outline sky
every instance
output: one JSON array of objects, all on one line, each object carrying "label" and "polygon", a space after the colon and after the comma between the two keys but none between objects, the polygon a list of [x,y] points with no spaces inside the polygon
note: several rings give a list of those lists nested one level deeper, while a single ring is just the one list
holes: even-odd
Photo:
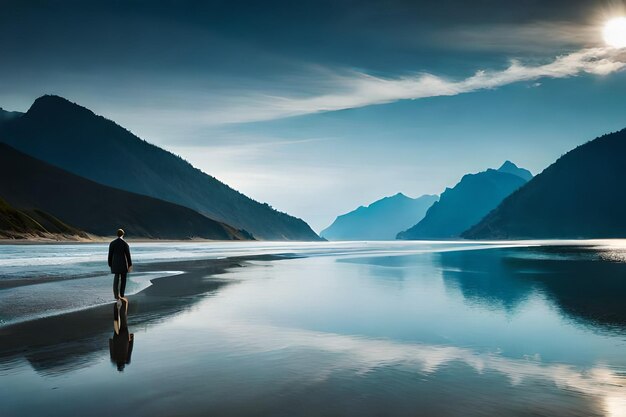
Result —
[{"label": "sky", "polygon": [[272,1],[0,1],[0,107],[24,112],[42,94],[58,94],[117,122],[140,137],[177,154],[246,195],[301,218],[319,232],[341,214],[398,192],[414,197],[424,194],[439,194],[466,174],[500,166],[507,159],[538,174],[565,152],[600,135],[626,127],[626,50],[607,45],[602,33],[607,20],[626,15],[625,0],[412,1],[396,0]]}]

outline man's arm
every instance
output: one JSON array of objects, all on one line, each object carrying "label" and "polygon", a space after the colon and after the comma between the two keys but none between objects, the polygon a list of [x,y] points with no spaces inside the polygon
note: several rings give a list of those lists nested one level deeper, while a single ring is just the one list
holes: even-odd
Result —
[{"label": "man's arm", "polygon": [[112,265],[112,242],[109,246],[108,257],[108,264],[111,269]]},{"label": "man's arm", "polygon": [[129,269],[132,265],[132,263],[129,246],[127,243],[125,246],[125,253]]}]

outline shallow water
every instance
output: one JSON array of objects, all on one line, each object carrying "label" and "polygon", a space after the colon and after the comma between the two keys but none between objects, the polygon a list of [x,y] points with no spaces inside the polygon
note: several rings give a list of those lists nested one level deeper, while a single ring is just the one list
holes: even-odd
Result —
[{"label": "shallow water", "polygon": [[[107,414],[118,412],[147,416],[186,415],[332,416],[336,415],[513,416],[626,416],[626,283],[625,242],[616,241],[587,242],[529,242],[488,245],[453,243],[232,244],[148,244],[132,246],[138,263],[163,259],[216,257],[257,253],[291,253],[305,257],[273,261],[254,261],[251,267],[237,268],[220,277],[221,286],[188,301],[185,308],[165,310],[147,320],[129,310],[128,327],[134,338],[131,361],[119,371],[109,358],[109,343],[113,330],[69,341],[0,359],[0,416]],[[97,263],[101,247],[86,245],[71,248],[73,253],[65,259],[63,246],[11,247],[12,255],[1,257],[10,271],[0,279],[59,274],[96,274],[90,278],[51,282],[0,290],[2,305],[10,302],[11,291],[31,292],[48,303],[58,300],[71,282],[103,282],[104,298],[106,270]],[[22,250],[34,256],[41,249],[48,260],[31,266]],[[55,313],[30,310],[13,314],[15,320]]]}]

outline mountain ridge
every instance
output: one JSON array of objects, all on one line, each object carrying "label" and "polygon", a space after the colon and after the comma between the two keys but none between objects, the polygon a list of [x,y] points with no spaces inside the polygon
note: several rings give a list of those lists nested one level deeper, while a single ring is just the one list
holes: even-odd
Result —
[{"label": "mountain ridge", "polygon": [[38,160],[7,145],[0,143],[0,197],[17,210],[28,213],[47,213],[60,221],[73,227],[100,236],[112,236],[119,227],[124,228],[130,236],[163,239],[178,239],[201,238],[223,240],[241,240],[251,238],[247,233],[210,219],[188,208],[146,196],[112,188],[75,175],[43,161]]},{"label": "mountain ridge", "polygon": [[4,110],[1,106],[0,108],[0,123],[4,122],[4,121],[12,119],[20,116],[24,114],[21,112]]},{"label": "mountain ridge", "polygon": [[336,217],[332,224],[323,230],[319,235],[330,240],[393,240],[398,232],[422,218],[428,209],[439,197],[435,195],[425,195],[415,198],[408,197],[402,193],[397,194],[379,199],[366,206],[360,206],[354,210]]},{"label": "mountain ridge", "polygon": [[[519,175],[490,168],[479,173],[465,174],[453,188],[446,187],[439,200],[430,207],[421,221],[405,231],[398,233],[397,238],[405,240],[420,239],[444,239],[457,238],[467,229],[478,222],[501,202],[507,196],[524,184],[526,180]],[[517,168],[512,162],[510,165]]]},{"label": "mountain ridge", "polygon": [[502,172],[509,173],[520,177],[526,181],[528,181],[533,178],[532,174],[529,170],[519,167],[515,164],[509,160],[506,160],[496,171]]},{"label": "mountain ridge", "polygon": [[626,176],[626,167],[623,156],[626,152],[626,129],[603,135],[585,143],[567,152],[525,185],[509,196],[496,208],[477,224],[465,231],[462,236],[469,239],[569,238],[615,238],[626,237],[626,199],[620,191],[623,187],[623,180]]},{"label": "mountain ridge", "polygon": [[30,109],[23,115],[0,124],[0,140],[21,151],[80,176],[108,186],[153,197],[188,207],[208,217],[248,231],[258,238],[272,240],[321,240],[303,220],[275,210],[266,203],[257,202],[196,168],[180,157],[138,137],[128,130],[88,109],[59,96],[46,95],[36,99]]}]

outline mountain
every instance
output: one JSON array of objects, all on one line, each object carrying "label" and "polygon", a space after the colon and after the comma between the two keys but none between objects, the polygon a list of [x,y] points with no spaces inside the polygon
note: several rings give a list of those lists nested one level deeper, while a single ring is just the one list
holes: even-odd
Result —
[{"label": "mountain", "polygon": [[320,233],[321,237],[331,240],[394,240],[398,232],[404,230],[422,219],[430,206],[439,198],[435,195],[424,195],[414,199],[399,193],[393,196],[386,197],[375,202],[366,207],[362,206],[346,214],[337,217],[331,225]]},{"label": "mountain", "polygon": [[525,185],[507,198],[492,212],[479,223],[465,232],[463,236],[470,239],[515,238],[626,238],[626,195],[623,190],[626,179],[626,129],[594,139],[568,152]]},{"label": "mountain", "polygon": [[11,111],[7,111],[0,107],[0,124],[4,122],[5,121],[13,119],[23,115],[23,113],[19,112]]},{"label": "mountain", "polygon": [[506,197],[527,182],[522,176],[528,171],[518,168],[508,161],[498,170],[491,169],[475,174],[467,174],[452,188],[447,188],[441,195],[439,201],[431,206],[422,220],[411,228],[398,234],[397,239],[441,239],[458,237],[463,232],[478,222],[501,202]]},{"label": "mountain", "polygon": [[[59,221],[96,235],[107,236],[113,235],[118,228],[123,227],[130,237],[139,237],[172,239],[201,238],[227,240],[250,238],[245,233],[238,231],[229,226],[210,219],[188,208],[153,198],[108,187],[80,177],[20,152],[4,144],[0,144],[0,195],[9,205],[9,215],[12,207],[27,213],[48,213]],[[25,226],[33,227],[30,223]]]},{"label": "mountain", "polygon": [[517,167],[515,164],[507,160],[503,164],[498,170],[499,172],[503,172],[519,176],[526,181],[530,181],[533,177],[532,173],[526,169]]},{"label": "mountain", "polygon": [[268,205],[254,201],[194,167],[183,159],[144,141],[113,122],[61,97],[48,95],[38,98],[24,115],[4,122],[0,126],[0,140],[21,151],[75,174],[109,186],[153,197],[188,207],[206,216],[252,233],[256,238],[275,240],[316,240],[320,239],[304,221],[275,210]]},{"label": "mountain", "polygon": [[20,239],[37,237],[57,239],[69,238],[76,239],[80,238],[87,239],[87,234],[64,223],[55,217],[38,209],[30,210],[19,210],[11,206],[7,202],[0,198],[0,238],[5,239]]}]

